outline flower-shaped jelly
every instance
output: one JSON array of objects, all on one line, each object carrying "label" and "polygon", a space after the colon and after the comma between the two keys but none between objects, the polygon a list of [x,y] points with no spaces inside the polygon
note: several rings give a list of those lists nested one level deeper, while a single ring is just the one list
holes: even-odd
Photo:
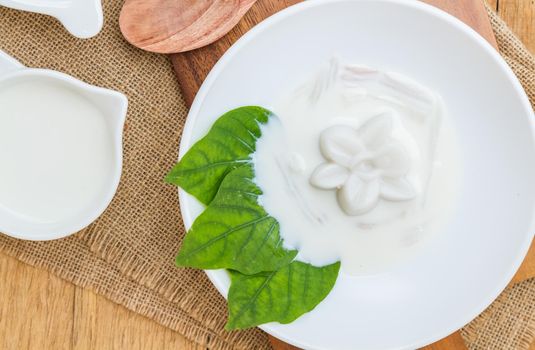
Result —
[{"label": "flower-shaped jelly", "polygon": [[411,160],[404,146],[399,142],[392,138],[392,117],[387,114],[375,116],[357,129],[344,125],[336,125],[324,130],[320,136],[320,149],[322,154],[327,161],[319,165],[310,176],[310,183],[317,188],[327,190],[336,190],[338,202],[345,213],[353,216],[365,214],[375,208],[380,199],[392,201],[407,201],[415,198],[417,194],[413,186],[406,177],[411,165]]}]

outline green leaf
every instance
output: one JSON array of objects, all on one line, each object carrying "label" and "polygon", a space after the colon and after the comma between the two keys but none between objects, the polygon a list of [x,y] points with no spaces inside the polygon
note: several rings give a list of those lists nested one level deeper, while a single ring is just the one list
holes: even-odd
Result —
[{"label": "green leaf", "polygon": [[250,155],[256,150],[256,141],[261,135],[261,124],[265,124],[272,114],[269,110],[256,106],[246,106],[229,111],[219,118],[213,125],[207,135],[193,145],[166,177],[166,181],[180,187],[206,205],[210,203],[216,194],[222,180],[232,170],[250,161]]},{"label": "green leaf", "polygon": [[288,323],[310,311],[327,296],[334,285],[339,271],[340,262],[319,268],[295,260],[296,250],[286,250],[283,246],[278,222],[266,212],[258,202],[258,198],[263,192],[254,182],[254,170],[251,158],[256,149],[256,141],[261,135],[261,125],[267,123],[273,114],[264,108],[251,106],[238,108],[223,115],[216,121],[206,136],[193,145],[166,177],[166,181],[181,187],[207,206],[203,213],[196,219],[183,241],[182,246],[176,258],[176,265],[205,269],[230,269],[232,283],[229,292],[229,319],[226,329],[242,329],[273,321]]},{"label": "green leaf", "polygon": [[340,265],[339,262],[322,267],[316,267],[299,261],[295,261],[277,271],[261,273],[253,275],[245,275],[235,272],[231,273],[232,283],[228,294],[229,318],[225,328],[229,330],[236,329],[243,329],[270,322],[276,321],[284,324],[292,322],[303,314],[312,310],[328,295],[334,285],[337,278]]},{"label": "green leaf", "polygon": [[258,203],[257,197],[262,193],[260,188],[253,182],[254,172],[252,164],[247,164],[232,171],[225,177],[216,196],[207,208],[195,221],[186,236],[176,260],[177,266],[185,266],[203,269],[217,269],[222,268],[233,269],[245,274],[252,274],[264,271],[272,271],[290,263],[296,255],[297,251],[289,251],[283,248],[278,222],[265,211]]}]

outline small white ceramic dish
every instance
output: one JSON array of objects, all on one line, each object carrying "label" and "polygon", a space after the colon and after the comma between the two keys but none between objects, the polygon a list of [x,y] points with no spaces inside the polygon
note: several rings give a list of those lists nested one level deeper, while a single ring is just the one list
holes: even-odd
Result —
[{"label": "small white ceramic dish", "polygon": [[[423,253],[411,262],[380,275],[353,277],[341,274],[333,290],[316,309],[288,325],[268,324],[260,328],[281,339],[304,349],[414,349],[439,340],[463,326],[484,310],[507,285],[525,256],[535,231],[534,219],[535,203],[535,157],[534,114],[526,95],[513,73],[497,52],[473,30],[452,16],[418,1],[386,0],[319,0],[304,2],[276,14],[255,27],[230,48],[210,73],[197,95],[189,114],[182,138],[180,154],[184,154],[194,142],[204,135],[212,123],[224,112],[241,105],[258,105],[269,107],[282,91],[295,86],[335,55],[349,62],[364,64],[406,75],[427,86],[441,95],[457,133],[462,153],[462,191],[454,216]],[[181,208],[185,225],[188,229],[202,208],[192,197],[180,191]],[[207,271],[208,276],[223,295],[228,292],[229,280],[225,271]]]},{"label": "small white ceramic dish", "polygon": [[59,1],[27,0],[0,0],[0,6],[48,15],[52,16],[59,20],[66,29],[73,35],[79,38],[89,38],[98,34],[102,28],[103,24],[103,15],[102,11],[101,0],[63,0]]},{"label": "small white ceramic dish", "polygon": [[106,117],[106,126],[110,133],[112,149],[108,150],[113,154],[113,165],[106,186],[101,191],[98,197],[84,211],[61,221],[47,223],[37,222],[11,212],[0,207],[0,232],[16,238],[31,240],[49,240],[61,238],[77,232],[87,226],[102,214],[111,201],[117,189],[120,180],[122,169],[122,138],[123,128],[126,116],[128,101],[124,95],[115,91],[93,86],[76,79],[71,76],[53,70],[27,68],[11,57],[0,50],[0,89],[11,84],[30,79],[46,82],[60,83],[88,99],[101,110]]}]

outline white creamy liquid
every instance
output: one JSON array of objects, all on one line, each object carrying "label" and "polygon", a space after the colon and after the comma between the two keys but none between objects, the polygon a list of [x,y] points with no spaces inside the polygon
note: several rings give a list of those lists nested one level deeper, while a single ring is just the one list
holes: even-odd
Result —
[{"label": "white creamy liquid", "polygon": [[[254,158],[256,181],[264,193],[259,200],[269,214],[279,221],[285,247],[299,250],[298,259],[319,266],[341,260],[343,271],[353,275],[372,274],[385,271],[415,255],[433,235],[441,229],[451,213],[458,189],[460,166],[455,136],[438,95],[407,78],[398,74],[382,72],[363,66],[343,65],[334,60],[307,83],[301,86],[274,106],[273,111],[279,117],[263,127]],[[354,155],[341,167],[325,156],[339,151],[335,148],[341,145]],[[339,144],[329,148],[329,142]],[[352,146],[351,134],[356,141]],[[355,174],[350,180],[349,173]]]},{"label": "white creamy liquid", "polygon": [[44,223],[51,223],[59,221],[81,212],[88,207],[100,196],[111,173],[113,159],[110,132],[106,125],[105,117],[98,108],[83,96],[55,81],[35,79],[0,88],[0,208],[29,220]]}]

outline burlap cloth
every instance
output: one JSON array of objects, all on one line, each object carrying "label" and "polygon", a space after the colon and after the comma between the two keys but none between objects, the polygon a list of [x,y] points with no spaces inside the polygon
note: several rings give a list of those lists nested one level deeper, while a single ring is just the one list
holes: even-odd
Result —
[{"label": "burlap cloth", "polygon": [[[73,38],[54,20],[49,17],[0,8],[0,48],[30,67],[44,67],[62,71],[93,84],[121,91],[127,95],[130,103],[124,139],[124,173],[117,195],[104,215],[88,228],[69,238],[50,242],[28,242],[12,239],[0,234],[0,250],[29,264],[46,269],[75,284],[92,289],[108,298],[179,332],[192,341],[211,349],[265,349],[269,347],[266,335],[259,330],[229,333],[223,330],[226,317],[225,301],[212,286],[203,272],[189,269],[178,269],[173,266],[173,259],[184,231],[179,213],[176,188],[163,183],[163,178],[176,159],[179,141],[187,110],[167,57],[148,53],[135,49],[123,40],[117,24],[122,1],[104,0],[105,24],[103,31],[95,38],[86,41]],[[529,280],[507,289],[492,306],[462,331],[470,349],[527,349],[535,336],[535,280]],[[490,11],[493,27],[502,53],[523,83],[533,103],[535,99],[535,60],[498,17]]]}]

